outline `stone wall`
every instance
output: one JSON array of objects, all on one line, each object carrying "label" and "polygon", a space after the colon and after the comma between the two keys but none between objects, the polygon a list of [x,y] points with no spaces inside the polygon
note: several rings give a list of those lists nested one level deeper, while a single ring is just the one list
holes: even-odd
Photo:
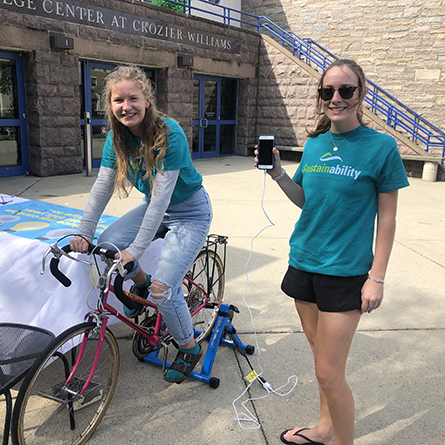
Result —
[{"label": "stone wall", "polygon": [[169,116],[174,117],[183,129],[191,147],[192,134],[193,98],[193,71],[190,69],[179,69],[173,68],[165,68],[157,71],[157,92],[156,96],[158,109],[165,114]]},{"label": "stone wall", "polygon": [[302,38],[311,38],[338,57],[353,58],[362,66],[368,78],[444,132],[443,115],[445,111],[445,0],[283,0],[279,1],[265,0],[242,0],[243,11],[260,16],[264,15],[286,30],[290,30]]},{"label": "stone wall", "polygon": [[271,133],[276,135],[276,144],[284,146],[303,146],[307,138],[306,131],[307,126],[311,127],[314,125],[315,113],[316,89],[317,79],[309,74],[291,59],[279,51],[273,46],[263,41],[260,52],[260,60],[258,72],[258,103],[257,130],[258,134]]},{"label": "stone wall", "polygon": [[57,52],[33,51],[25,54],[25,76],[28,117],[28,134],[30,161],[30,172],[35,175],[40,176],[59,175],[82,171],[82,156],[80,144],[80,110],[78,57]]}]

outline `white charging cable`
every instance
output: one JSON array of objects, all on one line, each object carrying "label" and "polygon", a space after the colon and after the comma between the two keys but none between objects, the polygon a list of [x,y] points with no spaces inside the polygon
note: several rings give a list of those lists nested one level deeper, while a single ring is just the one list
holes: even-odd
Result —
[{"label": "white charging cable", "polygon": [[[236,416],[234,418],[242,429],[247,430],[257,429],[262,426],[256,417],[246,406],[247,403],[263,399],[273,394],[283,397],[291,393],[297,385],[298,379],[296,375],[290,376],[286,384],[274,390],[270,384],[262,377],[263,371],[261,364],[261,351],[258,342],[257,334],[252,312],[246,300],[246,296],[249,285],[249,278],[247,269],[253,254],[253,244],[257,237],[265,230],[270,227],[276,226],[269,217],[264,207],[264,200],[266,185],[267,170],[264,170],[264,178],[263,191],[261,201],[261,205],[263,212],[268,220],[269,224],[263,227],[252,239],[249,257],[245,265],[244,270],[246,278],[246,286],[242,297],[245,305],[249,313],[254,334],[256,351],[258,351],[258,361],[259,375],[254,370],[250,375],[250,379],[245,378],[249,383],[245,389],[232,403]],[[249,398],[240,403],[246,412],[238,413],[236,402],[242,398],[256,380],[258,380],[263,387],[268,393],[264,395],[256,398]],[[292,387],[288,392],[283,394],[278,392],[290,384],[292,378],[295,378],[295,382]],[[255,424],[250,427],[244,427],[243,422],[249,422]]]}]

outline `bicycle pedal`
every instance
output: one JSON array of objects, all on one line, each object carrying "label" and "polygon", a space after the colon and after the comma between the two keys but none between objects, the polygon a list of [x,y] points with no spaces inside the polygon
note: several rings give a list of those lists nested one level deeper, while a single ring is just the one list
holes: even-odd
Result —
[{"label": "bicycle pedal", "polygon": [[166,349],[173,339],[170,335],[165,336],[165,337],[163,336],[165,333],[161,331],[158,334],[160,337],[157,343],[157,347],[160,348],[162,347]]}]

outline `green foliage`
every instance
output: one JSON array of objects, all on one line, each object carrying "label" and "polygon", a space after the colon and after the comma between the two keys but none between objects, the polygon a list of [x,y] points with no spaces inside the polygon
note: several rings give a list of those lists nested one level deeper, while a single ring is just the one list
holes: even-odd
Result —
[{"label": "green foliage", "polygon": [[[183,4],[180,5],[166,1],[162,0],[153,0],[150,2],[154,5],[163,7],[169,9],[184,12],[184,8]],[[186,0],[186,5],[190,5],[190,0]],[[183,0],[176,0],[179,2],[177,3],[182,3]]]}]

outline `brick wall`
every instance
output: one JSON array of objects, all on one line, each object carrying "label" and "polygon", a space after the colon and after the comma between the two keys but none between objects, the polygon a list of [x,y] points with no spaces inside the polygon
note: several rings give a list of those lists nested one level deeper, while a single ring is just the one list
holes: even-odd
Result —
[{"label": "brick wall", "polygon": [[293,31],[302,38],[311,38],[337,56],[355,59],[363,68],[368,78],[416,112],[444,131],[443,114],[445,110],[445,0],[309,0],[242,0],[242,11],[267,17],[284,29]]}]

